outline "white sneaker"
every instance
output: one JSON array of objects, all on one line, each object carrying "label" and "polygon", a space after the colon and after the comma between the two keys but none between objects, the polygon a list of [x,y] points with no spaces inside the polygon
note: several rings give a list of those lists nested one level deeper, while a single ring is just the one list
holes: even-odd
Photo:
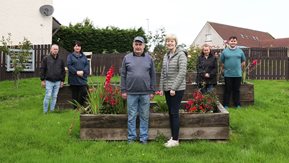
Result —
[{"label": "white sneaker", "polygon": [[170,140],[172,141],[168,141],[166,145],[165,143],[165,147],[169,148],[174,147],[179,145],[179,141],[177,140]]},{"label": "white sneaker", "polygon": [[169,142],[173,140],[172,136],[165,144],[164,142],[164,146],[166,146]]}]

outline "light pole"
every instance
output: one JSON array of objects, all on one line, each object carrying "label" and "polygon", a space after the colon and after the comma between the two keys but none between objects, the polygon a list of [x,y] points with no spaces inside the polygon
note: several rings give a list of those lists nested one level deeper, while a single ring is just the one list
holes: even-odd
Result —
[{"label": "light pole", "polygon": [[147,19],[147,30],[149,33],[149,19],[147,17],[146,21]]}]

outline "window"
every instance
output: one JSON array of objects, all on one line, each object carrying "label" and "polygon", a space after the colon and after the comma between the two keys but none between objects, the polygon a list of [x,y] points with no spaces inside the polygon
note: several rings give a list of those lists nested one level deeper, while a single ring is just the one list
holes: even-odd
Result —
[{"label": "window", "polygon": [[[34,50],[29,50],[30,55],[27,59],[27,62],[24,63],[25,67],[23,71],[27,72],[34,71],[35,71],[35,59]],[[7,67],[6,71],[14,71],[14,69],[12,61],[10,56],[8,55],[6,55],[6,67]],[[19,49],[10,49],[10,52],[15,53],[19,53],[22,51]]]},{"label": "window", "polygon": [[206,38],[205,42],[212,42],[211,34],[206,34]]}]

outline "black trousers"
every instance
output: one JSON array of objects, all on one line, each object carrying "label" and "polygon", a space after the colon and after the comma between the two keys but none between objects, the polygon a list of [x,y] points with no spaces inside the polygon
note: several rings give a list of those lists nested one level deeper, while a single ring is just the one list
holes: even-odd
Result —
[{"label": "black trousers", "polygon": [[241,79],[243,78],[239,77],[225,77],[225,85],[224,89],[223,104],[225,106],[229,106],[230,102],[231,95],[232,93],[233,103],[235,107],[240,106],[241,106],[240,101],[240,93]]},{"label": "black trousers", "polygon": [[182,91],[175,91],[175,96],[171,96],[170,93],[170,91],[165,91],[164,94],[165,92],[166,101],[168,106],[169,112],[169,117],[171,132],[171,134],[173,138],[173,140],[178,140],[179,138],[179,110],[181,106],[181,101],[183,97],[184,93],[184,90],[180,90]]},{"label": "black trousers", "polygon": [[88,87],[87,85],[70,85],[70,86],[72,93],[72,98],[74,105],[74,109],[78,108],[76,106],[77,103],[83,106],[84,106],[85,102],[86,103]]}]

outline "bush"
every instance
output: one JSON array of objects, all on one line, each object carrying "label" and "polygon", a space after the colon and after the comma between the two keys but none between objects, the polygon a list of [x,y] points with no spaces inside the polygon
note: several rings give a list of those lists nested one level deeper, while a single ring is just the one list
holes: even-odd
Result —
[{"label": "bush", "polygon": [[82,47],[83,50],[92,52],[95,54],[118,53],[125,53],[132,50],[132,41],[135,36],[143,36],[145,39],[145,32],[141,27],[137,29],[120,29],[116,27],[112,27],[112,26],[100,29],[101,28],[95,28],[92,23],[89,19],[85,19],[82,23],[78,23],[74,25],[62,26],[58,32],[53,36],[53,43],[59,44],[62,47],[69,51],[73,50],[72,49],[72,44],[74,40],[78,40],[82,42],[83,46]]}]

